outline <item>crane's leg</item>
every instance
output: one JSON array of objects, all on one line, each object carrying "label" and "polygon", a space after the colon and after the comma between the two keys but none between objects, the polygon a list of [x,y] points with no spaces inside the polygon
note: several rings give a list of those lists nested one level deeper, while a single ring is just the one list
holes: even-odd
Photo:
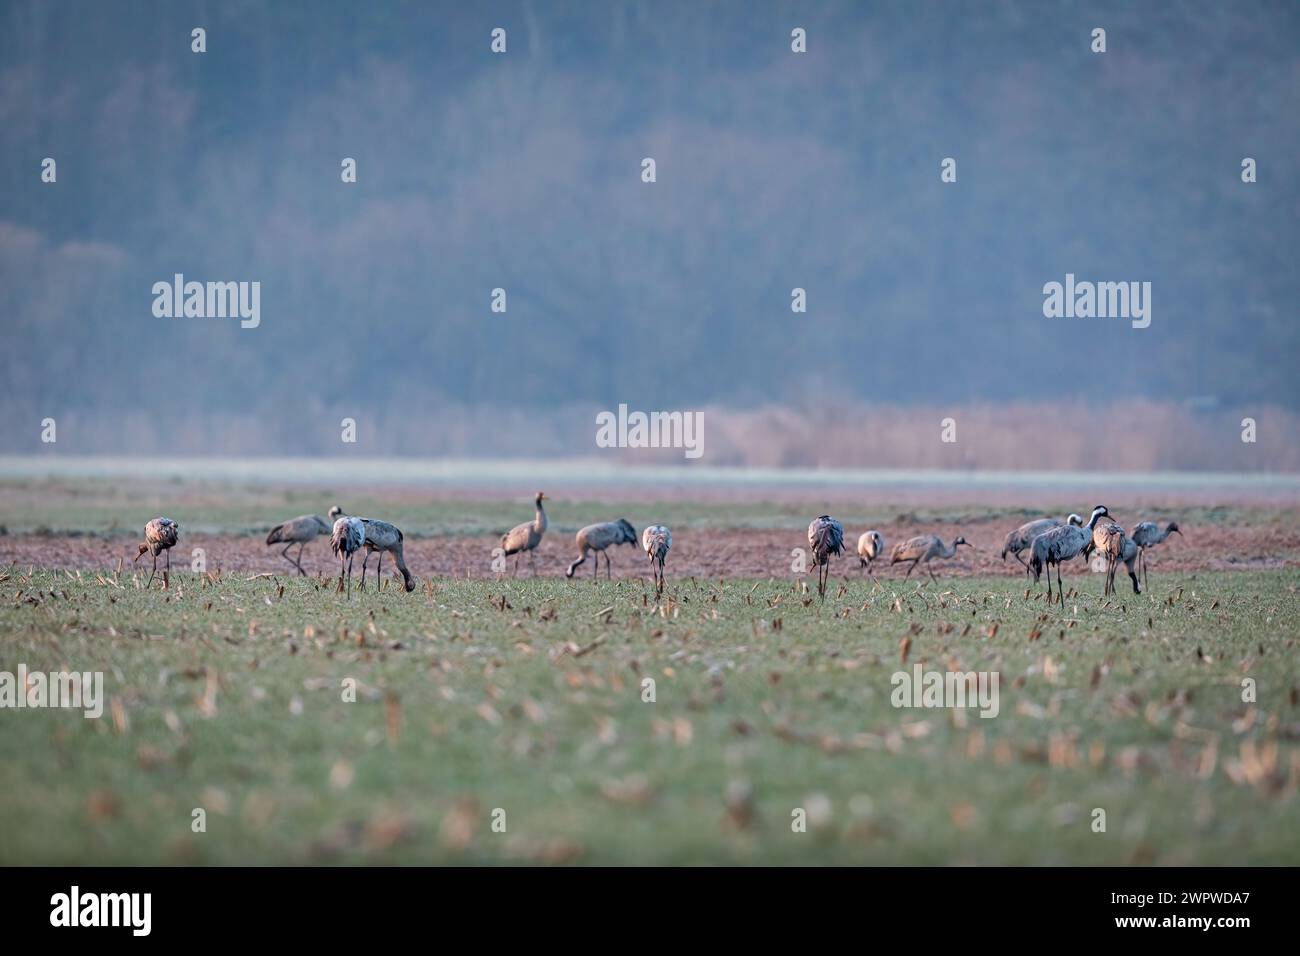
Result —
[{"label": "crane's leg", "polygon": [[[600,551],[595,552],[595,557],[593,569],[593,581],[598,580],[598,571],[600,560]],[[586,552],[584,549],[584,561],[585,559]]]},{"label": "crane's leg", "polygon": [[1140,550],[1142,576],[1144,589],[1149,589],[1148,568],[1147,559],[1145,553],[1145,548]]},{"label": "crane's leg", "polygon": [[607,580],[612,581],[612,565],[608,550],[604,551],[607,573]]},{"label": "crane's leg", "polygon": [[536,577],[537,574],[535,561],[536,549],[534,548],[529,550],[530,558],[530,564],[532,576]]},{"label": "crane's leg", "polygon": [[153,571],[151,572],[151,576],[146,586],[147,588],[150,587],[153,579],[156,574],[157,566],[157,557],[156,553],[153,557]]},{"label": "crane's leg", "polygon": [[379,561],[377,570],[376,583],[377,581],[376,587],[378,588],[382,586],[382,565],[383,553],[382,550],[379,554]]},{"label": "crane's leg", "polygon": [[937,584],[937,580],[929,563],[927,561],[927,570],[932,581]]},{"label": "crane's leg", "polygon": [[1063,582],[1061,576],[1061,567],[1063,562],[1057,561],[1057,581],[1058,585],[1057,592],[1057,596],[1063,608]]},{"label": "crane's leg", "polygon": [[370,553],[371,552],[367,550],[363,559],[363,569],[362,576],[359,587],[359,590],[364,591],[364,587],[366,574],[366,570]]},{"label": "crane's leg", "polygon": [[518,575],[519,559],[519,554],[517,551],[515,555],[516,559],[514,566],[513,575],[516,579]]},{"label": "crane's leg", "polygon": [[340,574],[338,582],[337,592],[342,592],[344,589],[344,578],[346,562],[346,554],[340,551]]},{"label": "crane's leg", "polygon": [[918,560],[913,561],[906,574],[905,575],[905,579],[908,578],[919,562],[919,558]]}]

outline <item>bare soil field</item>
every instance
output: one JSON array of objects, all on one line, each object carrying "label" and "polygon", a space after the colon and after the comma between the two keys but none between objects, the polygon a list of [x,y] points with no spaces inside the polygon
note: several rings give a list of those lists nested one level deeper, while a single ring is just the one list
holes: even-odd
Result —
[{"label": "bare soil field", "polygon": [[[1176,536],[1151,552],[1150,571],[1213,572],[1300,567],[1300,528],[1276,523],[1185,527],[1183,539]],[[808,545],[797,529],[676,529],[667,568],[672,576],[754,578],[790,576],[794,550]],[[960,523],[895,522],[875,525],[885,538],[887,552],[893,543],[916,534],[937,533],[947,542],[960,533],[975,547],[960,549],[956,559],[933,562],[936,576],[1023,575],[1021,566],[1009,555],[1004,563],[999,556],[1004,536],[1017,522],[988,519]],[[78,569],[130,568],[135,551],[132,538],[26,534],[0,536],[0,563],[7,565]],[[415,577],[491,578],[492,551],[499,541],[491,536],[408,537],[406,560]],[[203,548],[209,571],[296,574],[274,546],[268,548],[259,536],[184,534],[173,556],[173,569],[188,571],[192,549]],[[560,576],[576,555],[571,534],[552,532],[545,537],[535,559],[539,576]],[[648,576],[646,560],[638,550],[626,545],[611,551],[614,578]],[[338,567],[323,536],[306,547],[302,564],[309,574],[334,575]],[[832,571],[837,576],[862,576],[855,553],[837,560]],[[876,577],[901,577],[906,566],[890,567],[876,563]],[[845,528],[851,551],[864,527]],[[589,558],[577,574],[590,577],[595,559]],[[520,562],[520,576],[532,574],[526,555]],[[1072,562],[1065,574],[1082,572],[1083,562]],[[147,555],[136,567],[148,570],[152,565]],[[360,572],[360,558],[354,564],[354,575]],[[391,571],[391,559],[385,559],[385,572]]]}]

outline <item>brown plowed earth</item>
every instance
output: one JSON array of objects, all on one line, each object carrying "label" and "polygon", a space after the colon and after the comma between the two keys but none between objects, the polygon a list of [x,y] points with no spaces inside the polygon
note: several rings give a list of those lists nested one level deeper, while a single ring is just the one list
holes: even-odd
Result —
[{"label": "brown plowed earth", "polygon": [[[1275,525],[1253,526],[1213,525],[1187,528],[1182,539],[1176,535],[1150,552],[1149,573],[1300,568],[1300,529]],[[808,545],[798,530],[686,529],[675,531],[666,570],[673,576],[745,578],[789,577],[796,558],[793,551]],[[130,568],[136,545],[128,539],[62,536],[0,535],[0,565],[86,569]],[[1023,568],[1009,555],[1004,563],[999,556],[1003,539],[1010,528],[999,522],[987,521],[954,526],[940,523],[928,525],[879,524],[876,528],[885,536],[886,556],[894,543],[916,534],[937,533],[947,542],[960,533],[978,549],[961,548],[956,559],[933,561],[936,576],[1023,575]],[[411,573],[419,577],[493,578],[492,551],[500,539],[488,537],[407,538],[405,554]],[[258,536],[183,535],[173,555],[173,569],[189,571],[192,549],[204,548],[208,571],[297,574],[281,556],[279,546],[266,546]],[[536,556],[537,574],[559,577],[576,555],[572,536],[552,533],[545,536]],[[610,551],[614,578],[649,576],[648,561],[638,548],[624,545]],[[338,565],[324,536],[306,546],[302,564],[310,575],[336,573]],[[860,528],[846,529],[846,556],[832,560],[835,576],[862,575],[855,551]],[[888,566],[887,561],[875,563],[877,578],[903,577],[907,565]],[[579,576],[591,576],[594,556],[576,571]],[[520,577],[532,574],[527,555],[520,562]],[[148,554],[135,567],[149,571],[153,564]],[[1081,560],[1068,564],[1066,573],[1083,571]],[[391,557],[384,558],[385,573],[392,569]],[[361,558],[354,563],[354,574],[360,572]]]}]

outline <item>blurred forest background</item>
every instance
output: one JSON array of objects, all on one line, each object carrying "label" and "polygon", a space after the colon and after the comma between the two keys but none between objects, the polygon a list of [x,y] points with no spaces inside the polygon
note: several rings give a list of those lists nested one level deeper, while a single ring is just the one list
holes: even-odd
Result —
[{"label": "blurred forest background", "polygon": [[[1300,272],[1295,265],[1300,214],[1300,6],[1292,2],[1052,3],[505,2],[501,3],[12,2],[0,7],[0,324],[7,395],[0,454],[122,453],[532,457],[594,455],[595,412],[613,408],[705,410],[705,464],[985,468],[1300,470]],[[188,279],[261,281],[261,327],[244,331],[235,320],[154,318],[151,286],[180,272]],[[1042,286],[1070,272],[1082,280],[1152,282],[1152,326],[1137,331],[1122,319],[1045,319]],[[357,446],[340,445],[341,418],[358,420]],[[508,30],[508,53],[489,53],[490,30]],[[940,183],[942,158],[958,160],[958,183]],[[358,183],[340,182],[341,158],[357,159]],[[808,53],[791,53],[790,30],[807,29]],[[791,288],[807,289],[807,314],[791,313]],[[58,443],[40,444],[44,417],[58,421]],[[957,443],[938,441],[943,417],[957,420]],[[39,181],[45,156],[58,160],[58,183]],[[507,289],[508,312],[489,311],[492,288]],[[1091,29],[1106,28],[1108,52],[1091,53]],[[207,53],[190,52],[194,26],[207,29]],[[1240,441],[1245,416],[1258,421],[1258,443]],[[1245,156],[1258,161],[1258,183],[1240,180]],[[640,182],[645,156],[656,158],[658,182]]]}]

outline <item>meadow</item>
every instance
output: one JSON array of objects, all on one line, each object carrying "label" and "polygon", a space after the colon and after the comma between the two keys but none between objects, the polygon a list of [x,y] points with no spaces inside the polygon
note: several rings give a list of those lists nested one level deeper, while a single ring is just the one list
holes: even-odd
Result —
[{"label": "meadow", "polygon": [[[130,570],[0,569],[0,669],[104,671],[107,703],[100,720],[65,710],[0,710],[0,864],[289,863],[1294,864],[1300,857],[1299,605],[1295,570],[1162,575],[1147,595],[1102,599],[1100,576],[1075,577],[1080,593],[1052,609],[1018,577],[970,577],[931,583],[834,579],[824,605],[797,579],[674,579],[660,601],[642,580],[426,579],[409,595],[392,583],[344,598],[328,579],[176,570],[165,592]],[[929,669],[998,672],[1001,710],[989,720],[972,710],[894,708],[890,676],[919,662]],[[1243,677],[1254,679],[1254,702],[1243,702]]]}]

